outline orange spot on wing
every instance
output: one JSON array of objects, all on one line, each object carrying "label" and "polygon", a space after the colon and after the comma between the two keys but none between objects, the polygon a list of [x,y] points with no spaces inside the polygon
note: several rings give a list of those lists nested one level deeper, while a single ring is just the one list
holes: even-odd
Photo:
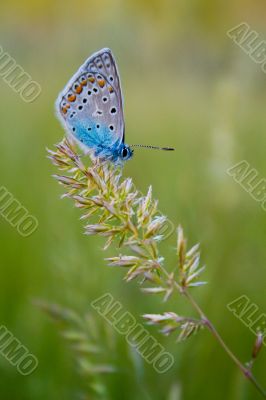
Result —
[{"label": "orange spot on wing", "polygon": [[114,90],[110,85],[108,89],[111,94],[112,92],[113,94]]},{"label": "orange spot on wing", "polygon": [[81,93],[83,89],[81,85],[80,85],[76,87],[75,90],[77,94],[80,94]]},{"label": "orange spot on wing", "polygon": [[64,103],[64,106],[61,107],[61,110],[65,115],[70,107],[70,104],[68,103]]},{"label": "orange spot on wing", "polygon": [[68,96],[68,100],[71,102],[74,102],[76,99],[76,95],[72,94]]},{"label": "orange spot on wing", "polygon": [[105,80],[104,79],[100,79],[99,78],[98,83],[101,88],[103,88],[105,84]]},{"label": "orange spot on wing", "polygon": [[92,83],[96,82],[95,81],[95,78],[93,77],[89,77],[88,80],[89,81]]}]

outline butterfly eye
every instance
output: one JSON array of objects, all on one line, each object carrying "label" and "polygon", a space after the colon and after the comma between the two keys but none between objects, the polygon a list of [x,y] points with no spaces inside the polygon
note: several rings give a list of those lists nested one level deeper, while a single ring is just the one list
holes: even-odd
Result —
[{"label": "butterfly eye", "polygon": [[122,157],[125,158],[127,157],[128,153],[128,152],[127,148],[123,148],[122,153]]}]

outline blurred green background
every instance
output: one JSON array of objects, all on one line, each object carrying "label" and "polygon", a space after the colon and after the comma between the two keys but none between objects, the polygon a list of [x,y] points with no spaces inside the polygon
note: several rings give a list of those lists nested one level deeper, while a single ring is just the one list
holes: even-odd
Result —
[{"label": "blurred green background", "polygon": [[[42,86],[42,93],[35,102],[26,104],[1,78],[0,137],[1,153],[0,162],[1,176],[0,185],[4,185],[39,220],[39,227],[31,237],[23,238],[1,216],[0,220],[1,254],[0,323],[6,326],[39,359],[39,367],[32,375],[24,377],[0,355],[0,399],[24,400],[43,399],[75,399],[84,383],[77,373],[71,353],[58,333],[57,328],[41,310],[33,304],[33,299],[42,299],[75,309],[81,315],[91,310],[90,301],[108,291],[140,321],[142,313],[166,311],[194,314],[177,296],[170,304],[162,305],[159,299],[141,294],[135,282],[127,284],[122,281],[122,271],[105,267],[101,238],[84,237],[80,213],[69,200],[59,200],[63,190],[50,176],[57,172],[46,157],[46,147],[50,148],[63,137],[63,130],[54,115],[54,102],[58,93],[83,61],[93,52],[103,47],[111,47],[118,62],[125,101],[126,142],[176,146],[174,154],[137,149],[133,158],[124,168],[124,175],[132,177],[136,186],[144,192],[152,183],[155,198],[159,198],[161,210],[177,225],[182,224],[191,245],[201,241],[203,262],[208,266],[204,278],[209,285],[194,290],[194,295],[227,342],[244,362],[249,360],[254,336],[225,306],[243,293],[259,306],[261,313],[266,312],[265,284],[266,280],[266,215],[259,204],[248,195],[226,172],[227,168],[244,159],[257,169],[261,178],[266,178],[266,112],[266,74],[225,34],[229,29],[244,21],[259,33],[261,40],[266,40],[265,16],[266,4],[260,1],[231,1],[118,0],[95,2],[89,1],[11,0],[1,4],[0,22],[1,46]],[[176,357],[174,366],[167,374],[159,375],[141,359],[134,362],[123,338],[118,338],[114,358],[119,371],[106,381],[114,399],[165,399],[169,400],[214,399],[244,400],[260,398],[206,330],[184,343],[176,344],[174,336],[162,338],[155,327],[149,330]],[[175,262],[175,234],[162,244],[162,252],[167,258],[170,268]],[[262,384],[266,385],[265,372],[266,352],[264,348],[255,366],[255,373]]]}]

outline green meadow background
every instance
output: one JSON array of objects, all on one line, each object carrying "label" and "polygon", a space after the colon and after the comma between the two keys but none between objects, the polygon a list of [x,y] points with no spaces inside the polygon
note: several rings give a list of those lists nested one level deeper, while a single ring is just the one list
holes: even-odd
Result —
[{"label": "green meadow background", "polygon": [[[1,250],[0,325],[5,325],[39,360],[39,367],[30,376],[22,376],[0,354],[0,398],[4,400],[39,400],[77,399],[86,382],[79,376],[71,351],[59,333],[58,326],[34,304],[37,298],[76,310],[81,316],[88,312],[95,316],[89,303],[108,291],[141,322],[141,314],[168,311],[195,315],[178,295],[167,304],[161,304],[161,298],[147,296],[141,293],[136,282],[125,284],[122,271],[105,267],[102,238],[85,237],[79,211],[70,200],[60,200],[63,190],[51,176],[57,170],[46,157],[46,147],[52,148],[65,135],[54,113],[54,102],[58,93],[83,61],[93,52],[103,47],[111,47],[118,62],[125,101],[126,139],[128,143],[174,146],[177,150],[172,153],[136,149],[134,157],[124,168],[124,176],[132,177],[136,186],[143,192],[152,184],[154,197],[160,200],[160,209],[177,225],[181,223],[190,244],[201,242],[202,262],[208,266],[203,278],[209,285],[193,290],[194,295],[224,338],[243,362],[249,360],[254,339],[250,330],[227,309],[226,305],[243,294],[258,305],[260,313],[266,313],[266,213],[254,199],[226,173],[227,168],[244,159],[259,172],[259,177],[266,179],[266,74],[226,35],[227,31],[242,22],[248,23],[252,29],[257,31],[261,40],[266,40],[266,4],[260,1],[162,0],[65,1],[53,0],[11,0],[1,3],[0,22],[0,45],[42,86],[42,94],[32,103],[26,103],[0,78],[0,152],[1,186],[5,186],[39,221],[39,227],[30,237],[24,238],[0,216]],[[206,330],[184,343],[176,343],[176,336],[162,337],[154,326],[148,330],[175,358],[174,366],[168,373],[160,375],[127,347],[124,338],[112,332],[116,345],[109,354],[117,368],[117,373],[105,379],[111,399],[195,400],[254,400],[261,399]],[[175,252],[176,238],[174,234],[160,247],[170,269],[176,261]],[[265,367],[266,351],[263,347],[254,369],[259,381],[266,387]],[[102,327],[107,323],[99,317],[98,322]],[[115,255],[119,252],[114,248],[107,253]]]}]

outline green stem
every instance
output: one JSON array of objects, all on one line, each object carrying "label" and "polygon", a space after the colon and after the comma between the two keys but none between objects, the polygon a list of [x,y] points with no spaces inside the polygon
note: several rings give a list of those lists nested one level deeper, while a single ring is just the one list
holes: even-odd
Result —
[{"label": "green stem", "polygon": [[[241,371],[244,375],[254,386],[261,395],[266,399],[266,392],[259,383],[254,376],[250,369],[246,367],[241,362],[229,348],[224,341],[214,326],[211,322],[206,316],[200,307],[188,291],[184,288],[183,294],[187,299],[200,316],[204,324],[209,330],[220,345],[236,365]],[[178,288],[179,291],[179,285]]]},{"label": "green stem", "polygon": [[[243,374],[254,386],[261,395],[266,399],[266,392],[256,379],[253,374],[250,368],[245,366],[235,355],[226,344],[210,320],[208,319],[203,311],[187,289],[183,287],[176,282],[174,282],[175,287],[177,291],[185,296],[189,302],[199,315],[203,323],[208,329],[220,345]],[[169,280],[169,272],[161,266],[161,271],[165,274]]]}]

